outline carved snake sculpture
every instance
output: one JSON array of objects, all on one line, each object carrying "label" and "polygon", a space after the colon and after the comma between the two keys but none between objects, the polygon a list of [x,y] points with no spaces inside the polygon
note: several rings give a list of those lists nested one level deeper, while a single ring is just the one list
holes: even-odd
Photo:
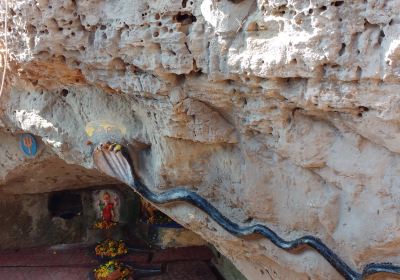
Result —
[{"label": "carved snake sculpture", "polygon": [[135,174],[129,155],[121,145],[109,144],[101,145],[95,150],[93,155],[96,168],[110,176],[118,179],[124,182],[132,188],[143,197],[154,204],[162,204],[174,202],[186,202],[200,209],[207,214],[224,229],[230,233],[239,237],[251,234],[257,234],[261,235],[269,240],[278,247],[285,250],[290,250],[301,249],[307,246],[312,248],[322,256],[347,280],[360,280],[379,273],[383,273],[396,274],[400,276],[400,267],[389,263],[371,263],[365,266],[361,274],[350,267],[334,252],[322,242],[319,238],[309,235],[290,241],[285,240],[278,235],[266,226],[259,224],[248,226],[242,226],[235,223],[226,217],[205,199],[194,192],[178,188],[161,193],[154,193],[139,180]]}]

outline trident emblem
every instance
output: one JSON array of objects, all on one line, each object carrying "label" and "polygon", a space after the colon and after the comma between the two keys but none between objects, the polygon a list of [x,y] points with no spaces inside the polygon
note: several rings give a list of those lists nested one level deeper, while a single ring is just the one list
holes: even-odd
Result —
[{"label": "trident emblem", "polygon": [[24,145],[28,148],[29,152],[29,155],[32,155],[32,149],[31,151],[32,143],[32,139],[29,137],[24,137],[23,139]]},{"label": "trident emblem", "polygon": [[29,134],[22,134],[20,140],[20,146],[25,155],[30,156],[34,156],[37,152],[37,146],[36,141],[33,135]]}]

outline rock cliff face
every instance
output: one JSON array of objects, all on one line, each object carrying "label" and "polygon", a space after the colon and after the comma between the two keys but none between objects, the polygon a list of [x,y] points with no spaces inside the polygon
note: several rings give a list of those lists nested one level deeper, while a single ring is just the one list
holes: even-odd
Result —
[{"label": "rock cliff face", "polygon": [[[0,172],[2,192],[25,194],[97,184],[108,184],[111,180],[93,169],[92,153],[96,144],[109,140],[127,143],[136,150],[139,164],[136,168],[141,179],[156,192],[178,187],[190,189],[205,197],[224,214],[241,225],[266,224],[287,240],[308,234],[318,236],[353,268],[360,270],[368,263],[389,261],[399,264],[400,224],[400,154],[400,6],[397,0],[360,0],[342,1],[320,0],[165,0],[8,0],[7,24],[8,68],[0,103],[1,131]],[[319,255],[310,249],[296,254],[280,250],[265,239],[254,237],[239,239],[224,231],[198,210],[183,203],[176,203],[160,209],[210,242],[235,263],[248,279],[341,279],[340,275]],[[18,148],[18,134],[22,132],[34,134],[39,142],[39,154],[34,158],[26,158]],[[5,0],[0,3],[3,12],[6,4]],[[4,38],[4,21],[0,36]]]}]

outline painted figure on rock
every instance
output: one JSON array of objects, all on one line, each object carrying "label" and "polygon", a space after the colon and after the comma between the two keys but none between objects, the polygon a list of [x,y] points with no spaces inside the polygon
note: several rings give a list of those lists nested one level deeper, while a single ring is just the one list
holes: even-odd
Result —
[{"label": "painted figure on rock", "polygon": [[97,221],[95,225],[95,228],[103,229],[107,229],[115,225],[119,222],[120,212],[119,214],[120,202],[119,196],[116,191],[110,190],[100,190],[94,192],[94,199],[95,203],[94,204],[97,215]]},{"label": "painted figure on rock", "polygon": [[100,209],[102,212],[102,220],[107,222],[111,222],[115,221],[114,216],[115,218],[114,209],[114,204],[111,200],[111,197],[109,193],[108,192],[104,192],[103,197],[103,199],[99,201],[99,205]]}]

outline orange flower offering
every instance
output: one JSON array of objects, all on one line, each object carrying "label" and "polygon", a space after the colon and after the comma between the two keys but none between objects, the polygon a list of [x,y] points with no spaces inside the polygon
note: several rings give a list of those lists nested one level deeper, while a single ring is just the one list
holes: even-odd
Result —
[{"label": "orange flower offering", "polygon": [[95,247],[95,252],[97,256],[104,257],[108,257],[113,258],[117,256],[123,255],[128,253],[127,247],[126,247],[125,243],[121,240],[117,241],[115,240],[107,239]]},{"label": "orange flower offering", "polygon": [[101,265],[97,268],[94,271],[95,279],[98,280],[124,280],[133,279],[132,277],[133,273],[132,270],[131,270],[121,263],[113,260]]},{"label": "orange flower offering", "polygon": [[117,223],[116,222],[112,222],[106,221],[102,220],[104,221],[99,221],[95,223],[94,227],[97,229],[109,229],[117,225]]}]

